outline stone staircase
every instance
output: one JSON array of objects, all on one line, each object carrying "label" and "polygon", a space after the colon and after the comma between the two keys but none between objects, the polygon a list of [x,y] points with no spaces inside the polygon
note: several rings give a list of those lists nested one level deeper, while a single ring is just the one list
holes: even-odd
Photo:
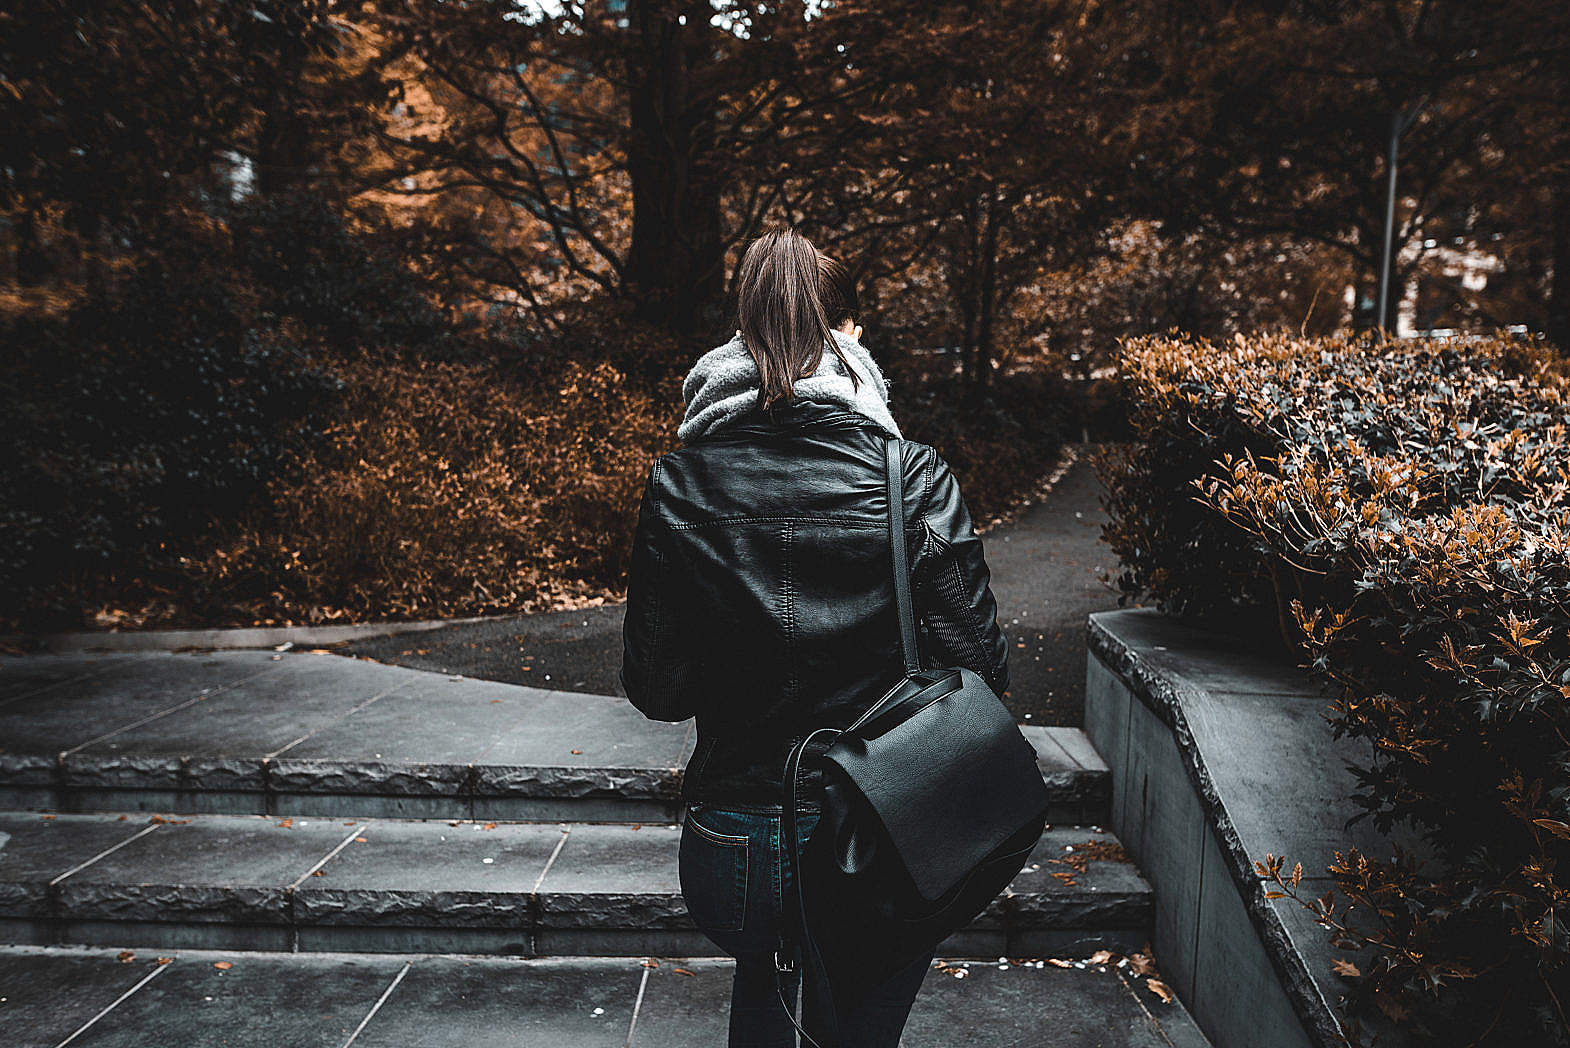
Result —
[{"label": "stone staircase", "polygon": [[[474,979],[528,1000],[555,1001],[563,985],[638,984],[641,1003],[653,977],[664,1007],[723,1020],[728,968],[686,916],[677,876],[680,769],[694,743],[691,725],[648,722],[623,700],[449,677],[321,653],[221,653],[37,656],[0,660],[0,943],[0,1044],[95,1044],[119,1028],[136,1044],[138,1010],[186,981],[145,964],[158,953],[192,974],[182,1009],[213,1000],[199,989],[216,979],[300,989],[288,1017],[314,1029],[312,1044],[384,1043],[385,1001],[410,1002],[431,972],[433,1001]],[[1017,881],[973,924],[943,944],[945,984],[976,971],[968,998],[1039,1002],[1042,1022],[1053,1006],[1071,1009],[1087,975],[1122,984],[1117,1014],[1086,1024],[1086,1044],[1204,1045],[1180,1004],[1161,1002],[1124,963],[1089,958],[1143,949],[1154,917],[1151,888],[1103,825],[1111,793],[1107,769],[1078,729],[1026,728],[1054,798],[1053,823]],[[539,1044],[633,1043],[639,1004],[616,1003],[621,1025],[588,1021],[583,1034]],[[348,985],[365,1007],[334,1018],[309,1002],[316,984]],[[56,1019],[34,1027],[63,982],[38,973],[58,968],[87,998],[58,1002]],[[680,1023],[636,1043],[679,1043]],[[568,1022],[559,1001],[528,1021]],[[203,1044],[200,1023],[164,1043]],[[169,1030],[186,1029],[183,1010],[164,1008]],[[399,1044],[448,1043],[431,1031]],[[972,1043],[953,1030],[930,1043]],[[681,1003],[702,982],[705,1004]]]}]

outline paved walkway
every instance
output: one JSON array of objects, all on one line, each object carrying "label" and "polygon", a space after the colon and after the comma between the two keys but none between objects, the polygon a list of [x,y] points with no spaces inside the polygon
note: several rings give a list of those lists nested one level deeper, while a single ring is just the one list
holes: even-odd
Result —
[{"label": "paved walkway", "polygon": [[[1043,499],[1022,509],[1013,520],[983,534],[1001,623],[1010,641],[1012,684],[1007,700],[1018,718],[1037,725],[1082,725],[1086,658],[1084,631],[1088,613],[1117,607],[1117,593],[1099,577],[1114,571],[1116,560],[1100,539],[1100,525],[1107,519],[1097,497],[1103,489],[1088,460],[1091,445],[1074,445],[1076,459]],[[618,696],[623,608],[620,604],[455,626],[412,636],[396,636],[362,641],[339,651],[404,666],[560,690]]]}]

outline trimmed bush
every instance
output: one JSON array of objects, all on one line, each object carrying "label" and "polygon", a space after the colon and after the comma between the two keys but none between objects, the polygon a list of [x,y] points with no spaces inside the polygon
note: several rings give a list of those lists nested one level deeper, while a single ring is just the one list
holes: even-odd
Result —
[{"label": "trimmed bush", "polygon": [[1343,897],[1302,898],[1300,877],[1275,864],[1260,871],[1317,913],[1340,944],[1372,947],[1374,964],[1351,978],[1354,1010],[1376,1006],[1425,1044],[1570,1044],[1570,878],[1570,667],[1570,384],[1564,364],[1538,343],[1522,340],[1386,345],[1363,338],[1239,340],[1223,345],[1172,336],[1129,342],[1122,363],[1135,440],[1097,460],[1109,490],[1106,536],[1122,561],[1124,598],[1149,595],[1170,612],[1215,624],[1272,623],[1275,641],[1342,687],[1330,714],[1338,732],[1369,743],[1353,805],[1385,830],[1400,822],[1420,831],[1435,855],[1426,866],[1405,853],[1373,857],[1348,848],[1331,868]]}]

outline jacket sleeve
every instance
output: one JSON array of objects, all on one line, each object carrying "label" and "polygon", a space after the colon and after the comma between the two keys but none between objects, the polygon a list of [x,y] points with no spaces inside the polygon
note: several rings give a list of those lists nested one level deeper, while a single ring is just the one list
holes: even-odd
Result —
[{"label": "jacket sleeve", "polygon": [[629,568],[623,636],[623,658],[619,679],[631,703],[652,720],[682,721],[696,714],[690,684],[692,647],[686,640],[688,632],[681,593],[686,580],[681,576],[679,558],[673,543],[673,532],[657,512],[656,482],[660,467],[656,460],[640,504]]},{"label": "jacket sleeve", "polygon": [[931,665],[959,665],[977,672],[1000,697],[1009,685],[1008,645],[996,618],[997,610],[980,537],[976,535],[958,483],[945,460],[934,451],[931,478],[920,518],[923,536],[912,583],[914,607],[922,634],[922,651]]}]

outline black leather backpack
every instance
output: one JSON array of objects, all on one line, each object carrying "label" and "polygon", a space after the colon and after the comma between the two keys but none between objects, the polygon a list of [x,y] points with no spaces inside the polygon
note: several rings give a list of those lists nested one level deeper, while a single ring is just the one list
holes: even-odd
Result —
[{"label": "black leather backpack", "polygon": [[[905,544],[899,442],[890,439],[884,450],[891,552],[905,675],[848,728],[815,730],[793,748],[785,766],[784,831],[795,876],[796,922],[782,941],[776,967],[787,974],[799,945],[804,977],[814,982],[823,1002],[827,1029],[802,1032],[823,1048],[837,1048],[840,1042],[835,1014],[855,1007],[865,995],[978,916],[1019,872],[1044,830],[1049,798],[1033,749],[998,696],[969,668],[922,668],[919,663]],[[816,761],[823,769],[819,823],[803,848],[796,821],[802,761]]]}]

